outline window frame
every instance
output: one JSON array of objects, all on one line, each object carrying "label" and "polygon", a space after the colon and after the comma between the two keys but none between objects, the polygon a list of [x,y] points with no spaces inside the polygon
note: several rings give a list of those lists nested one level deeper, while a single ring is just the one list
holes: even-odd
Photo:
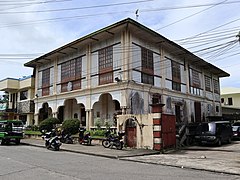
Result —
[{"label": "window frame", "polygon": [[28,90],[23,90],[25,91],[20,91],[20,101],[28,99]]},{"label": "window frame", "polygon": [[214,93],[220,94],[219,81],[215,79],[213,79]]},{"label": "window frame", "polygon": [[50,68],[48,68],[42,71],[42,96],[46,96],[50,94],[50,89],[49,91],[50,85]]},{"label": "window frame", "polygon": [[108,83],[113,83],[113,45],[111,46],[109,46],[102,49],[98,50],[98,54],[99,72],[99,85],[110,84]]},{"label": "window frame", "polygon": [[204,76],[205,86],[205,90],[211,92],[212,92],[212,81],[211,77],[210,77],[206,75]]},{"label": "window frame", "polygon": [[233,105],[233,98],[231,97],[229,98],[228,99],[228,105]]},{"label": "window frame", "polygon": [[154,64],[153,51],[150,50],[146,48],[142,47],[141,48],[141,68],[142,66],[141,71],[141,83],[150,84],[150,85],[154,85]]},{"label": "window frame", "polygon": [[181,91],[181,65],[178,63],[174,61],[171,61],[172,75],[172,90]]},{"label": "window frame", "polygon": [[72,83],[72,87],[71,90],[74,90],[81,89],[81,82],[82,76],[81,78],[82,72],[82,57],[79,57],[72,59],[65,62],[61,64],[61,92],[67,92],[68,90],[68,85],[70,81]]}]

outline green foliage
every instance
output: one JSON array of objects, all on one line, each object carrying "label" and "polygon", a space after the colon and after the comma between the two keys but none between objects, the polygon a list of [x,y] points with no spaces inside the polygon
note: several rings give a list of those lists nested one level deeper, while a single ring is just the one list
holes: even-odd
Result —
[{"label": "green foliage", "polygon": [[106,121],[105,124],[105,126],[107,129],[111,127],[111,125],[109,121]]},{"label": "green foliage", "polygon": [[36,131],[26,130],[24,132],[25,135],[40,135],[43,134],[39,131]]},{"label": "green foliage", "polygon": [[105,132],[105,130],[101,130],[97,129],[97,130],[90,131],[90,134],[93,136],[97,136],[104,137],[105,135],[106,130]]},{"label": "green foliage", "polygon": [[80,121],[77,119],[66,119],[68,120],[64,120],[62,124],[62,129],[63,129],[65,133],[75,134],[78,133],[79,128],[80,124]]},{"label": "green foliage", "polygon": [[44,120],[39,124],[39,129],[42,133],[43,130],[50,131],[55,128],[55,125],[60,123],[60,120],[56,118],[48,118]]},{"label": "green foliage", "polygon": [[39,131],[39,126],[35,125],[30,125],[28,126],[27,126],[26,130],[33,131]]},{"label": "green foliage", "polygon": [[100,130],[102,125],[102,123],[101,119],[97,119],[95,122],[95,124],[94,124],[97,128],[98,129]]}]

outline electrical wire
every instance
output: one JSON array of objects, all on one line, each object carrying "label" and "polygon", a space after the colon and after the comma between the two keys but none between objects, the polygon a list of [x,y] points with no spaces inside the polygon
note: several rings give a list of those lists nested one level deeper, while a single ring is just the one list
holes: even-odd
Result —
[{"label": "electrical wire", "polygon": [[27,11],[16,11],[0,12],[0,14],[22,14],[31,13],[35,13],[58,12],[68,11],[83,10],[89,9],[102,8],[116,6],[129,5],[134,4],[145,3],[151,1],[155,1],[153,0],[140,0],[138,1],[124,2],[108,4],[98,5],[91,6],[79,7],[65,8],[57,9],[43,10]]},{"label": "electrical wire", "polygon": [[170,26],[185,20],[189,18],[192,18],[194,16],[204,12],[215,7],[216,6],[220,5],[226,2],[228,0],[224,0],[226,1],[223,1],[217,4],[215,4],[207,8],[192,14],[178,20],[171,23],[160,28],[156,29],[156,31],[158,31],[162,29],[166,28]]}]

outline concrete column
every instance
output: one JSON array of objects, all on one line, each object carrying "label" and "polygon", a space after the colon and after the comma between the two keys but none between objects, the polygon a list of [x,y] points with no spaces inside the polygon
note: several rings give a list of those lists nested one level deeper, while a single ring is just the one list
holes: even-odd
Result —
[{"label": "concrete column", "polygon": [[166,60],[165,61],[164,50],[162,46],[160,48],[160,66],[162,70],[160,71],[161,77],[162,75],[161,82],[161,87],[166,87],[166,81],[165,83],[166,76],[165,69],[167,68],[165,64]]},{"label": "concrete column", "polygon": [[153,116],[153,149],[155,150],[159,150],[159,152],[162,148],[162,132],[161,130],[162,126],[161,128],[162,114],[162,106],[163,108],[164,104],[153,104],[152,107],[152,113],[154,113]]},{"label": "concrete column", "polygon": [[86,129],[89,130],[90,128],[89,124],[90,124],[89,114],[89,110],[86,110]]},{"label": "concrete column", "polygon": [[57,118],[58,112],[52,112],[52,116],[53,118]]},{"label": "concrete column", "polygon": [[32,125],[33,125],[34,114],[27,114],[27,119],[26,124],[27,126]]},{"label": "concrete column", "polygon": [[35,114],[34,115],[34,120],[33,125],[39,125],[39,114],[37,113]]},{"label": "concrete column", "polygon": [[190,92],[190,81],[189,68],[188,63],[185,59],[184,61],[184,65],[185,75],[187,77],[186,80],[186,93],[189,94]]},{"label": "concrete column", "polygon": [[90,130],[91,127],[94,126],[93,111],[93,109],[89,110],[86,110],[86,129],[89,130]]},{"label": "concrete column", "polygon": [[94,126],[93,112],[93,110],[92,108],[89,112],[89,128],[93,126]]},{"label": "concrete column", "polygon": [[55,59],[54,62],[54,70],[53,85],[53,94],[56,95],[57,93],[57,87],[56,83],[57,85],[58,72],[57,59]]}]

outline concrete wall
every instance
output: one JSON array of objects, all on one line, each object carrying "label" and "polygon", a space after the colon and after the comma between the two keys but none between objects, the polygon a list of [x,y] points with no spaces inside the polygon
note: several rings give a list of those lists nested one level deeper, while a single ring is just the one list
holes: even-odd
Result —
[{"label": "concrete wall", "polygon": [[[143,115],[134,115],[138,121],[136,128],[137,132],[137,147],[135,148],[144,148],[153,149],[153,114],[147,114]],[[130,118],[133,118],[133,115],[129,114],[125,114],[127,115],[118,115],[117,118],[118,116],[117,130],[119,131],[124,130],[125,132],[125,125],[126,121]],[[141,129],[139,125],[144,125],[143,129],[142,127]]]}]

